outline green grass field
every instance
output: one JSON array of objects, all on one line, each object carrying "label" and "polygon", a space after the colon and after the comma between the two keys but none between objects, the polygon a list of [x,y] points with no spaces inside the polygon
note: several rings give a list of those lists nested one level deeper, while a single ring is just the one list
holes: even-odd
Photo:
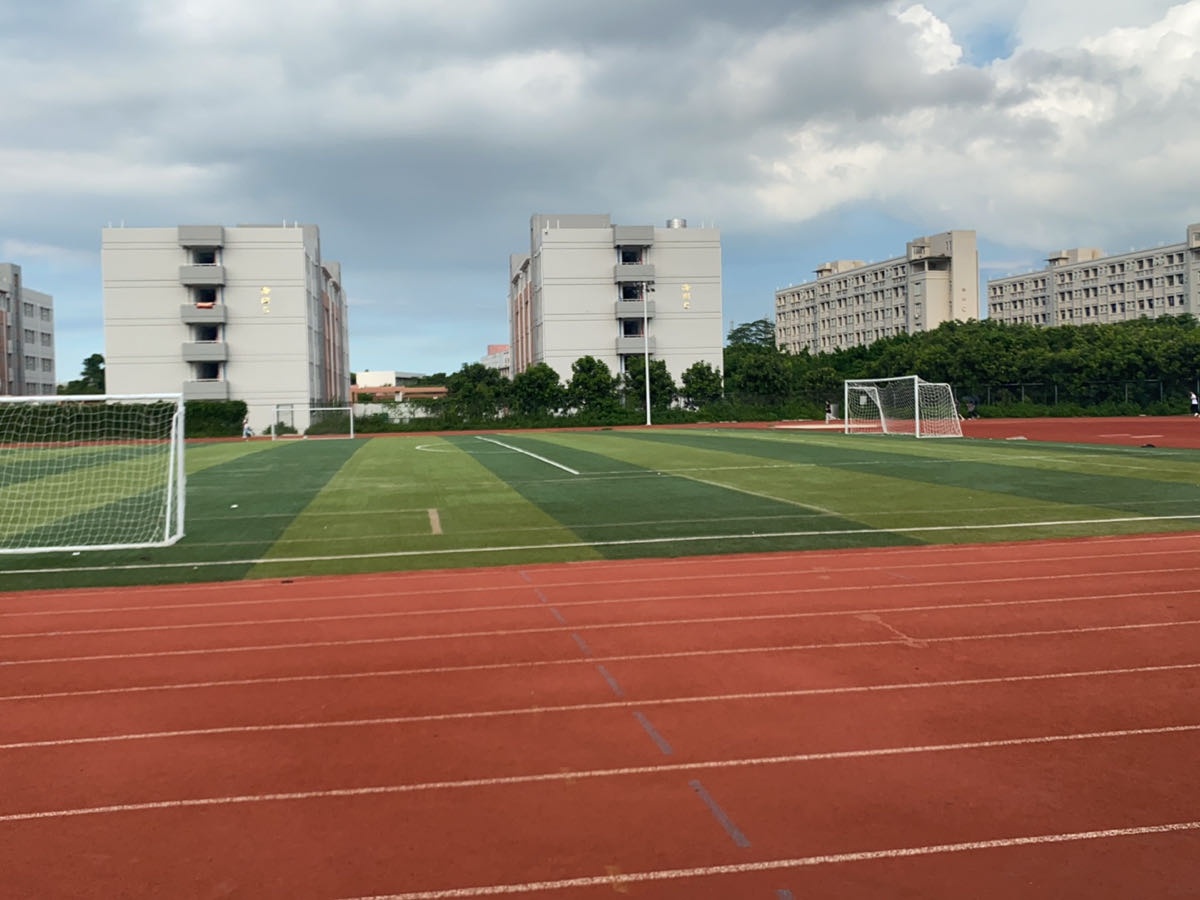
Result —
[{"label": "green grass field", "polygon": [[[186,449],[188,475],[186,537],[175,546],[146,550],[0,556],[0,591],[71,586],[181,582],[596,559],[936,543],[965,543],[1195,529],[1200,521],[1200,451],[983,440],[932,440],[777,430],[689,429],[384,437],[366,439],[194,444]],[[106,494],[89,497],[84,486],[69,514],[94,519],[122,502]],[[2,483],[0,503],[21,496],[23,485]]]}]

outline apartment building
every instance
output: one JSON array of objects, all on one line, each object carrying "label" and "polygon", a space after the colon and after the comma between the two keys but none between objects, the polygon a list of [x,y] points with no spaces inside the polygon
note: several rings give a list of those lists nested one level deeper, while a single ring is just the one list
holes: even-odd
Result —
[{"label": "apartment building", "polygon": [[56,393],[53,300],[52,296],[26,287],[23,282],[20,265],[0,262],[0,395],[19,396],[52,395]]},{"label": "apartment building", "polygon": [[285,419],[302,431],[309,425],[309,408],[350,403],[346,298],[339,264],[322,259],[317,225],[283,225],[195,226],[103,229],[102,251],[106,377],[110,394],[183,393],[185,400],[242,400],[248,405],[252,428],[259,432],[275,422],[276,407],[291,408]]},{"label": "apartment building", "polygon": [[905,256],[874,263],[846,259],[826,263],[815,269],[816,279],[775,292],[777,346],[789,352],[825,353],[871,343],[882,338],[933,330],[946,321],[962,321],[980,317],[979,268],[976,234],[973,230],[953,230],[908,241]]},{"label": "apartment building", "polygon": [[632,357],[662,360],[676,382],[696,361],[722,368],[723,338],[720,231],[712,227],[690,228],[684,219],[669,219],[665,226],[613,224],[609,215],[538,215],[531,216],[529,253],[510,256],[509,310],[511,367],[514,375],[541,361],[551,366],[565,383],[571,378],[573,362],[588,355],[604,362],[615,373],[623,373]]},{"label": "apartment building", "polygon": [[989,281],[987,286],[988,318],[1005,323],[1045,326],[1109,323],[1144,317],[1153,318],[1164,315],[1197,314],[1200,309],[1200,224],[1188,225],[1183,243],[1108,256],[1098,248],[1077,248],[1050,253],[1045,269]]}]

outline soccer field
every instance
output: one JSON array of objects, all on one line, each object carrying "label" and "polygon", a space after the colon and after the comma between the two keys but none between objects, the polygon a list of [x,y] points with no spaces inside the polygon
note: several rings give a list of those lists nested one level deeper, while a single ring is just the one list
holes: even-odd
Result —
[{"label": "soccer field", "polygon": [[[1200,518],[1200,450],[979,440],[931,441],[813,431],[715,428],[395,436],[362,439],[194,444],[185,451],[188,472],[186,537],[175,546],[150,549],[0,557],[0,591],[52,587],[264,578],[611,558],[666,557],[767,551],[982,542],[1195,529]],[[115,498],[99,495],[74,514],[93,518]],[[0,493],[22,491],[22,485],[5,485]]]}]

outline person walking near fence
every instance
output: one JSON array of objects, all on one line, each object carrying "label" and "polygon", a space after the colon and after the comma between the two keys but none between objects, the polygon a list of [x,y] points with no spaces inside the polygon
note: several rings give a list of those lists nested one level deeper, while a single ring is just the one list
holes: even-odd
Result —
[{"label": "person walking near fence", "polygon": [[832,401],[826,401],[825,406],[825,422],[830,423],[834,418],[832,405]]},{"label": "person walking near fence", "polygon": [[1200,399],[1194,391],[1190,391],[1190,408],[1193,416],[1200,416]]}]

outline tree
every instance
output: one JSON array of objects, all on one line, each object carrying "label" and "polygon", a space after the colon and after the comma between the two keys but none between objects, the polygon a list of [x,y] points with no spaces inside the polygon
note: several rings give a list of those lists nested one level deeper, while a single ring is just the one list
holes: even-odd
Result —
[{"label": "tree", "polygon": [[[677,389],[664,360],[650,360],[650,378],[651,408],[661,410],[669,408],[677,395]],[[624,386],[627,399],[632,401],[631,408],[645,409],[645,382],[644,378],[645,360],[640,356],[629,357],[624,378]]]},{"label": "tree", "polygon": [[497,370],[478,363],[463,364],[459,371],[449,376],[446,381],[447,391],[446,405],[449,412],[464,421],[477,421],[495,418],[507,402],[510,384]]},{"label": "tree", "polygon": [[106,393],[105,372],[105,360],[101,354],[97,353],[88,357],[84,360],[80,378],[70,381],[65,385],[59,387],[58,392],[62,394],[72,395],[77,394],[102,394]]},{"label": "tree", "polygon": [[722,383],[720,371],[714,369],[708,362],[698,361],[682,373],[682,396],[689,407],[699,408],[719,400],[722,395]]},{"label": "tree", "polygon": [[529,416],[558,413],[566,403],[566,391],[560,381],[556,371],[546,363],[540,361],[514,376],[510,392],[513,408],[516,412]]},{"label": "tree", "polygon": [[766,317],[752,322],[741,324],[731,328],[727,340],[727,346],[732,347],[747,346],[776,348],[775,329],[775,323]]},{"label": "tree", "polygon": [[616,409],[618,405],[618,393],[619,379],[614,377],[606,364],[592,356],[585,356],[572,363],[572,377],[567,387],[567,398],[570,405],[578,410],[597,411],[606,411]]}]

